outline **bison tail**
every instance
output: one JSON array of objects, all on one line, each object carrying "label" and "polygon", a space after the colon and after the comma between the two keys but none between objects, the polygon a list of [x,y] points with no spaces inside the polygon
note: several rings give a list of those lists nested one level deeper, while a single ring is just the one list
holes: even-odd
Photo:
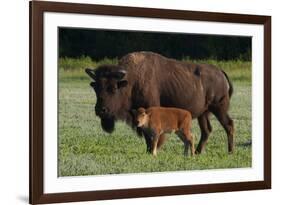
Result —
[{"label": "bison tail", "polygon": [[222,70],[221,70],[226,78],[228,82],[229,86],[229,97],[230,99],[232,95],[234,90],[233,87],[232,83],[229,78],[227,74]]}]

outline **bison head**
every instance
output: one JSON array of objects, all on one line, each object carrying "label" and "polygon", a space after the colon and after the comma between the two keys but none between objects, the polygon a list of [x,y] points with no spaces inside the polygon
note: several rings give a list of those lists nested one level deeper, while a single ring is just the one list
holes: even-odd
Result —
[{"label": "bison head", "polygon": [[84,71],[91,77],[93,81],[90,84],[92,88],[93,88],[95,92],[97,97],[97,101],[95,107],[95,111],[96,115],[100,117],[102,127],[105,131],[110,132],[114,131],[115,120],[123,117],[119,116],[122,115],[122,111],[126,110],[126,107],[128,107],[128,94],[127,90],[128,82],[126,79],[126,71],[119,66],[109,65],[103,65],[94,70],[88,68]]}]

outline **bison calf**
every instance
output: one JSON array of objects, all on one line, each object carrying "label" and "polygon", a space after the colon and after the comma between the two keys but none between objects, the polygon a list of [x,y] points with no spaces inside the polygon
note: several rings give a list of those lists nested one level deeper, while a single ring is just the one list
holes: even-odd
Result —
[{"label": "bison calf", "polygon": [[191,149],[191,155],[194,155],[194,143],[193,136],[190,130],[191,129],[192,117],[190,112],[186,110],[175,108],[153,107],[147,108],[149,109],[139,108],[137,111],[136,116],[136,120],[137,126],[141,128],[144,132],[151,136],[152,140],[152,152],[155,157],[157,153],[157,145],[159,138],[162,134],[167,133],[175,132],[178,136],[184,143],[184,153],[187,157],[189,146]]}]

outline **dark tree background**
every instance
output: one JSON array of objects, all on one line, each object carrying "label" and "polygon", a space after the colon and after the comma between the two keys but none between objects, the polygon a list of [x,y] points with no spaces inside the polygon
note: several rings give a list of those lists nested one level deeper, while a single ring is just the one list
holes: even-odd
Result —
[{"label": "dark tree background", "polygon": [[95,60],[99,60],[105,58],[119,58],[130,52],[137,51],[152,51],[163,55],[169,57],[180,59],[188,57],[192,59],[205,59],[228,60],[233,60],[237,59],[244,60],[251,60],[251,37],[223,36],[190,34],[168,33],[137,32],[121,31],[99,30],[61,28],[59,30],[59,57],[72,57],[76,58],[82,56],[88,56]]}]

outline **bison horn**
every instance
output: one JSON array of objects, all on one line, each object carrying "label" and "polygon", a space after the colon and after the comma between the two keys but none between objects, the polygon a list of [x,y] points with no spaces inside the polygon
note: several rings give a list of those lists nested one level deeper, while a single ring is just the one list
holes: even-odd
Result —
[{"label": "bison horn", "polygon": [[114,72],[116,71],[110,73],[110,77],[111,76],[118,79],[119,80],[123,79],[127,72],[124,70],[117,70],[119,71]]},{"label": "bison horn", "polygon": [[87,68],[86,67],[85,71],[92,79],[96,80],[96,78],[95,71],[93,69]]}]

